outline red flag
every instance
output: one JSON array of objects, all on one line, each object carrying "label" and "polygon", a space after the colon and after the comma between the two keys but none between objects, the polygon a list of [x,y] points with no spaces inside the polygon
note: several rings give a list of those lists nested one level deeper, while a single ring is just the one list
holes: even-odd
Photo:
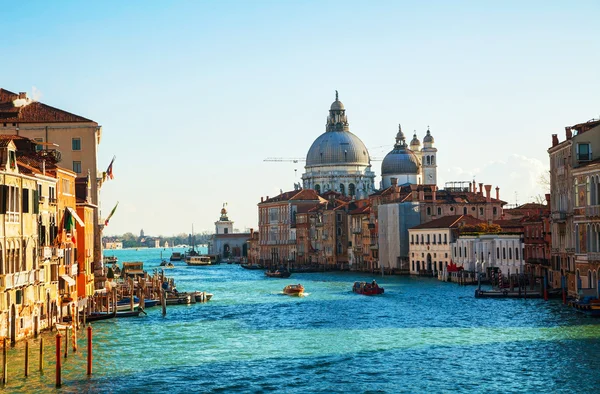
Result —
[{"label": "red flag", "polygon": [[107,176],[111,179],[113,179],[113,164],[115,160],[116,156],[113,156],[113,158],[110,163],[108,167],[106,172]]}]

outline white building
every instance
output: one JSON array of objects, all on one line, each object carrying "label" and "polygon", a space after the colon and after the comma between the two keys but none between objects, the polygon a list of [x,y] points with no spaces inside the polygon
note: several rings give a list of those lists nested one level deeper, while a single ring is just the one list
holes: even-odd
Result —
[{"label": "white building", "polygon": [[452,245],[458,236],[458,230],[461,226],[477,224],[483,222],[468,215],[454,215],[440,218],[414,227],[408,230],[410,244],[409,248],[410,266],[410,274],[417,274],[422,271],[430,271],[434,273],[437,271],[443,271],[452,261]]},{"label": "white building", "polygon": [[483,270],[492,267],[499,267],[503,275],[515,274],[524,272],[524,268],[525,262],[523,258],[524,252],[524,246],[522,238],[520,234],[483,234],[481,235],[461,235],[452,245],[452,258],[454,263],[468,271],[476,271],[481,270],[480,264],[483,264]]},{"label": "white building", "polygon": [[208,253],[210,254],[217,255],[219,259],[230,259],[228,258],[242,259],[247,257],[247,241],[250,237],[250,233],[235,233],[233,227],[233,221],[230,221],[227,215],[227,211],[224,206],[221,210],[220,219],[215,222],[215,232],[208,246]]},{"label": "white building", "polygon": [[374,182],[375,174],[371,169],[369,153],[363,142],[355,135],[349,131],[349,125],[344,106],[340,101],[336,90],[336,100],[331,105],[326,125],[326,132],[321,135],[314,141],[309,150],[306,159],[305,172],[302,176],[304,188],[316,190],[319,194],[329,191],[335,191],[348,196],[352,196],[358,199],[365,198],[375,190]]}]

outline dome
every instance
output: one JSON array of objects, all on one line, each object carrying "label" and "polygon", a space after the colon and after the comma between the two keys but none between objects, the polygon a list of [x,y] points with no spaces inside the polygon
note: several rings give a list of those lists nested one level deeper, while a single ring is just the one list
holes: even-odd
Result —
[{"label": "dome", "polygon": [[428,128],[426,136],[424,138],[423,142],[426,143],[434,143],[434,138],[431,136],[430,131]]},{"label": "dome", "polygon": [[307,154],[306,161],[306,167],[330,165],[370,165],[369,155],[366,147],[362,141],[355,135],[348,131],[327,131],[318,137],[311,146]]},{"label": "dome", "polygon": [[410,143],[411,146],[420,146],[420,142],[418,138],[416,132],[413,136],[413,138]]},{"label": "dome", "polygon": [[330,110],[343,110],[345,109],[343,103],[340,101],[336,99],[337,100],[333,102],[330,108]]},{"label": "dome", "polygon": [[420,172],[421,165],[418,158],[415,153],[403,146],[396,145],[393,150],[386,155],[381,165],[382,176],[389,175],[411,174],[418,175]]}]

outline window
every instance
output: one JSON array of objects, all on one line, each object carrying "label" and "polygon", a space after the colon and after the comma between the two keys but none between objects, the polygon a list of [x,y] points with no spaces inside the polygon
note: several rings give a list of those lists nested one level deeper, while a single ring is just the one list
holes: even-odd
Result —
[{"label": "window", "polygon": [[431,207],[427,207],[427,211],[426,209],[427,212],[427,215],[431,215]]},{"label": "window", "polygon": [[228,228],[224,228],[224,234],[228,234]]},{"label": "window", "polygon": [[518,261],[519,257],[519,252],[518,248],[515,248],[515,259],[517,259]]},{"label": "window", "polygon": [[467,207],[464,207],[463,210],[463,214],[466,215],[467,215]]},{"label": "window", "polygon": [[[43,145],[39,144],[37,144],[35,148],[35,150],[39,152],[39,151],[43,150]],[[43,139],[41,138],[35,138],[34,140],[37,142],[43,142]]]},{"label": "window", "polygon": [[591,160],[591,153],[590,144],[588,143],[579,143],[577,146],[577,160],[580,161],[587,161]]},{"label": "window", "polygon": [[483,207],[480,207],[479,210],[479,214],[482,216],[484,214],[484,210]]},{"label": "window", "polygon": [[447,244],[447,234],[444,234],[444,244]]},{"label": "window", "polygon": [[73,171],[80,175],[81,172],[81,161],[73,161]]},{"label": "window", "polygon": [[25,213],[29,213],[29,189],[23,189],[22,198],[22,212]]},{"label": "window", "polygon": [[2,188],[2,196],[3,200],[2,207],[2,212],[6,214],[6,222],[19,223],[20,215],[20,210],[22,203],[20,196],[19,190],[17,187],[4,185]]},{"label": "window", "polygon": [[414,244],[414,234],[411,234],[411,244]]},{"label": "window", "polygon": [[72,150],[75,151],[80,151],[81,149],[81,142],[80,138],[72,138]]},{"label": "window", "polygon": [[509,255],[509,259],[512,259],[512,248],[510,248],[508,249]]},{"label": "window", "polygon": [[420,241],[421,239],[421,244],[424,244],[424,237],[421,233]]},{"label": "window", "polygon": [[320,184],[319,186],[318,184],[314,186],[314,189],[319,195],[321,192]]},{"label": "window", "polygon": [[351,183],[350,182],[348,189],[350,197],[351,196],[355,196],[356,192],[355,184]]},{"label": "window", "polygon": [[499,260],[500,256],[500,250],[498,246],[497,248],[497,257]]},{"label": "window", "polygon": [[345,196],[346,195],[345,190],[345,185],[343,184],[341,184],[339,185],[340,193]]},{"label": "window", "polygon": [[503,251],[502,255],[503,257],[501,258],[506,259],[506,249],[504,246],[502,250]]},{"label": "window", "polygon": [[437,215],[441,215],[442,213],[441,207],[438,207],[437,210]]},{"label": "window", "polygon": [[431,243],[430,242],[430,236],[431,235],[427,234],[427,244]]},{"label": "window", "polygon": [[493,215],[497,215],[497,207],[493,207]]}]

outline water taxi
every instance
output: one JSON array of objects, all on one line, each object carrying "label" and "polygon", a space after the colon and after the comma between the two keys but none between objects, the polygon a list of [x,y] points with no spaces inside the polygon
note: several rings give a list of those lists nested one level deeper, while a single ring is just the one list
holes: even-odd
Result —
[{"label": "water taxi", "polygon": [[365,295],[376,295],[384,293],[384,288],[379,286],[374,280],[372,283],[362,282],[355,282],[352,289],[354,293]]},{"label": "water taxi", "polygon": [[186,258],[186,264],[190,265],[191,266],[202,266],[211,265],[211,260],[209,256],[205,256],[199,255],[197,256],[190,256]]},{"label": "water taxi", "polygon": [[302,295],[304,291],[304,289],[303,285],[299,284],[293,284],[287,286],[283,288],[283,293],[290,295]]}]

